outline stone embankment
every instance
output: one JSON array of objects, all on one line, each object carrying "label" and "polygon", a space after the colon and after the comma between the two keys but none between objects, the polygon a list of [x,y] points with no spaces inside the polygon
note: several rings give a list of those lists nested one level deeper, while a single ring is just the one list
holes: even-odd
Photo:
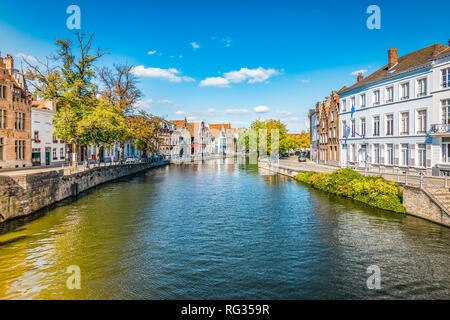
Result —
[{"label": "stone embankment", "polygon": [[167,160],[162,162],[150,163],[125,164],[94,168],[81,172],[68,175],[64,175],[64,170],[56,170],[12,176],[4,175],[0,177],[0,223],[15,218],[29,215],[48,206],[67,198],[76,196],[82,192],[99,185],[116,179],[137,173],[144,170],[169,164]]},{"label": "stone embankment", "polygon": [[170,161],[171,164],[191,164],[202,163],[203,161],[220,159],[231,158],[232,158],[238,155],[232,154],[228,154],[230,155],[210,155],[201,157],[201,156],[172,158]]},{"label": "stone embankment", "polygon": [[[446,207],[437,199],[435,195],[424,189],[414,185],[405,185],[405,183],[397,182],[400,186],[403,192],[403,204],[407,211],[407,214],[425,219],[445,226],[450,227],[450,214]],[[311,171],[322,172],[330,172],[337,169],[313,164],[314,167],[308,164],[296,164],[285,162],[273,164],[266,161],[258,162],[258,167],[267,170],[294,178],[298,173]]]}]

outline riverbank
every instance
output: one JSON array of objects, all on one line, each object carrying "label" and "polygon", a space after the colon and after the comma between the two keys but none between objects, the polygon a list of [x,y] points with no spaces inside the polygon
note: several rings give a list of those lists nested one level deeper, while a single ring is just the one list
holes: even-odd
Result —
[{"label": "riverbank", "polygon": [[[439,202],[428,192],[415,186],[407,185],[403,183],[398,183],[403,195],[403,205],[406,210],[406,214],[424,219],[450,228],[450,216],[445,208],[441,206]],[[258,162],[258,167],[264,169],[284,175],[288,176],[298,181],[299,181],[296,176],[300,173],[306,173],[311,171],[307,165],[304,167],[298,163],[294,165],[287,163],[279,164],[269,163],[265,161]],[[323,170],[318,166],[314,167],[318,172],[329,173],[334,171],[328,168]]]},{"label": "riverbank", "polygon": [[97,167],[81,172],[68,175],[64,175],[64,170],[55,170],[32,173],[25,173],[21,175],[14,176],[0,175],[0,224],[12,219],[29,215],[53,204],[70,197],[74,197],[82,192],[107,182],[153,168],[169,164],[167,160],[154,163],[120,164],[103,167]]}]

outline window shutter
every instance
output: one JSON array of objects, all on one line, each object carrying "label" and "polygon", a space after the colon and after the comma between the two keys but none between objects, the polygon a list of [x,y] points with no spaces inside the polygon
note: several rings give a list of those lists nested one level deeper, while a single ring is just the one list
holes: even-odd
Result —
[{"label": "window shutter", "polygon": [[431,167],[431,144],[427,144],[426,147],[426,167],[429,168]]},{"label": "window shutter", "polygon": [[382,144],[380,146],[380,164],[384,164],[385,153],[384,148],[385,150],[385,146],[386,145]]},{"label": "window shutter", "polygon": [[409,166],[415,166],[415,144],[409,144],[409,158],[410,156]]},{"label": "window shutter", "polygon": [[400,145],[396,144],[394,146],[394,163],[397,167],[399,164],[399,146]]}]

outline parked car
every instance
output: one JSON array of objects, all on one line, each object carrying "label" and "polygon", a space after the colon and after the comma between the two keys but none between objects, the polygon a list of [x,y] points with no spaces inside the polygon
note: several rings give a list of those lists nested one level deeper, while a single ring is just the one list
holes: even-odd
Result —
[{"label": "parked car", "polygon": [[279,158],[282,159],[284,159],[289,158],[289,154],[287,153],[282,153]]},{"label": "parked car", "polygon": [[301,152],[299,156],[298,157],[298,161],[301,162],[306,162],[307,157],[307,153],[305,152]]},{"label": "parked car", "polygon": [[301,152],[299,151],[295,151],[295,156],[299,156]]}]

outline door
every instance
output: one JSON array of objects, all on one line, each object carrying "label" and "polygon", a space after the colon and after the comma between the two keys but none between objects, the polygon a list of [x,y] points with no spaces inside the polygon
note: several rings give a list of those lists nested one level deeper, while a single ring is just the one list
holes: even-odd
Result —
[{"label": "door", "polygon": [[348,152],[349,152],[347,144],[343,144],[342,157],[342,167],[347,167],[348,161]]},{"label": "door", "polygon": [[364,143],[363,145],[361,145],[359,157],[359,165],[360,167],[364,167],[366,166],[367,154],[367,147]]},{"label": "door", "polygon": [[48,165],[46,166],[50,165],[50,150],[46,150],[45,153],[45,165]]}]

